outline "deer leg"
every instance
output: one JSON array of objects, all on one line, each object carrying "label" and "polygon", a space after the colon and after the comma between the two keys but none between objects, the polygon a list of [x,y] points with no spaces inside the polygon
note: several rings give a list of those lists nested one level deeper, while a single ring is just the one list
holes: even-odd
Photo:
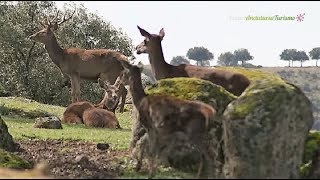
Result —
[{"label": "deer leg", "polygon": [[77,102],[79,101],[80,93],[80,79],[79,74],[74,74],[72,75],[71,76],[71,89],[72,103]]},{"label": "deer leg", "polygon": [[121,94],[122,96],[121,97],[120,112],[121,113],[125,112],[124,111],[124,107],[126,99],[126,97],[128,92],[124,85],[121,85],[121,89],[122,93]]}]

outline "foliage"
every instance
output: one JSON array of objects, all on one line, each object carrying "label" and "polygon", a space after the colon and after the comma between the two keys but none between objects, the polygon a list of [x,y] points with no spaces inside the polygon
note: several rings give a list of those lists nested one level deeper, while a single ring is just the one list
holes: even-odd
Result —
[{"label": "foliage", "polygon": [[242,66],[244,65],[245,61],[248,61],[253,59],[253,56],[251,56],[247,49],[241,48],[242,49],[235,50],[233,54],[234,55],[234,59],[236,62],[240,61],[242,62]]},{"label": "foliage", "polygon": [[315,59],[316,61],[316,66],[318,66],[318,64],[317,63],[320,58],[320,47],[315,47],[317,48],[313,48],[309,53],[309,57],[310,55],[311,59]]},{"label": "foliage", "polygon": [[289,68],[290,66],[290,61],[300,61],[301,63],[301,68],[302,66],[302,62],[308,60],[309,60],[309,58],[307,54],[303,51],[298,51],[295,49],[285,49],[280,55],[280,59],[282,60],[289,61]]},{"label": "foliage", "polygon": [[186,56],[190,59],[197,61],[197,65],[203,66],[208,65],[210,65],[209,60],[213,59],[214,57],[213,53],[210,52],[207,48],[203,47],[194,47],[189,49]]},{"label": "foliage", "polygon": [[225,66],[237,66],[238,64],[237,60],[235,58],[234,54],[231,52],[224,52],[226,53],[221,53],[219,57],[218,58],[218,62],[216,62],[220,65]]},{"label": "foliage", "polygon": [[[52,18],[56,13],[57,8],[54,2],[50,1],[19,1],[17,2],[0,2],[1,14],[0,25],[1,29],[0,34],[0,70],[0,86],[6,87],[6,91],[12,96],[19,96],[32,99],[46,104],[67,105],[70,101],[69,87],[61,88],[63,85],[63,78],[59,68],[53,64],[42,44],[31,41],[28,37],[43,28],[39,24],[47,17]],[[75,6],[69,9],[66,4],[59,15],[70,14],[76,7],[76,12],[71,20],[63,24],[55,33],[58,41],[64,48],[71,47],[84,48],[88,49],[93,48],[108,48],[122,52],[126,55],[131,56],[133,47],[131,40],[122,32],[116,29],[108,22],[106,22],[100,17],[95,14],[89,13],[87,9],[81,5]],[[103,92],[96,83],[85,81],[81,81],[81,95],[82,99],[92,102],[96,102],[100,100]]]},{"label": "foliage", "polygon": [[185,57],[181,56],[177,56],[173,57],[170,63],[172,65],[179,66],[177,65],[184,64],[190,64],[189,59],[188,61]]}]

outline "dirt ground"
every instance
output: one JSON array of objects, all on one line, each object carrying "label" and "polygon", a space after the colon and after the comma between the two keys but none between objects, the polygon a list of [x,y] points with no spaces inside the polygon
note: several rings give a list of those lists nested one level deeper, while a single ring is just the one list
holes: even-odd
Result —
[{"label": "dirt ground", "polygon": [[51,174],[50,174],[53,178],[74,179],[96,179],[117,178],[121,173],[121,162],[118,158],[126,156],[129,157],[130,155],[128,151],[114,151],[107,149],[98,148],[97,143],[92,143],[80,141],[45,140],[36,140],[19,140],[15,141],[20,145],[20,149],[14,153],[29,161],[33,165],[39,162],[44,161],[48,163]]}]

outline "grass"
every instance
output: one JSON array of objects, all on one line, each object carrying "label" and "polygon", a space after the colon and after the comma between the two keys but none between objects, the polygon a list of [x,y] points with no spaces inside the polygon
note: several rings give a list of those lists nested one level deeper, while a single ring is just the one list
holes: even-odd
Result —
[{"label": "grass", "polygon": [[[30,118],[30,114],[35,117],[38,115],[48,114],[47,113],[55,115],[61,118],[64,111],[65,107],[42,104],[35,101],[30,100],[17,97],[8,97],[10,98],[0,97],[0,113],[2,118],[8,126],[8,132],[12,135],[14,140],[23,139],[40,139],[45,140],[49,139],[70,140],[76,140],[99,143],[97,142],[109,143],[111,147],[111,150],[126,150],[128,149],[131,137],[131,126],[132,122],[131,111],[131,105],[126,105],[125,108],[126,112],[122,113],[115,113],[119,121],[120,125],[123,129],[117,129],[95,128],[87,127],[82,124],[62,124],[63,129],[49,129],[35,128],[33,127],[35,118]],[[134,172],[134,165],[132,159],[129,157],[115,157],[114,163],[124,162],[122,165],[122,175],[117,178],[124,179],[140,178],[144,179],[148,177],[147,171],[139,172]],[[159,167],[155,178],[163,179],[174,178],[172,179],[192,178],[194,174],[178,171],[171,168],[165,168]],[[66,148],[60,151],[70,151],[70,149]]]}]

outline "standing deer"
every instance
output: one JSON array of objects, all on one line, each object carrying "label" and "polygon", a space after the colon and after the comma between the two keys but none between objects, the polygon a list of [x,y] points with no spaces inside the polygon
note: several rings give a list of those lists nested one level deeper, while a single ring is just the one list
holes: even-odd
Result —
[{"label": "standing deer", "polygon": [[97,127],[117,128],[121,128],[117,119],[115,116],[115,110],[117,105],[119,101],[120,94],[119,93],[119,87],[123,80],[123,73],[117,78],[117,79],[114,85],[110,85],[109,81],[104,82],[100,79],[98,79],[99,84],[105,91],[105,96],[99,104],[95,105],[91,104],[91,103],[86,101],[78,102],[73,103],[68,106],[63,114],[62,122],[67,123],[83,123],[88,126]]},{"label": "standing deer", "polygon": [[167,63],[164,58],[163,53],[161,42],[165,34],[163,27],[160,31],[158,35],[154,34],[151,34],[145,30],[137,26],[142,36],[146,39],[136,47],[137,54],[145,53],[149,53],[149,60],[156,79],[158,80],[166,78],[181,77],[194,77],[210,81],[215,84],[219,85],[223,87],[228,91],[238,96],[247,88],[250,83],[247,77],[239,73],[216,69],[206,67],[202,67],[191,65],[182,64],[178,66],[174,66]]},{"label": "standing deer", "polygon": [[[148,136],[149,147],[150,156],[148,157],[149,161],[149,177],[154,177],[157,166],[157,159],[176,142],[178,136],[180,140],[193,144],[200,151],[206,162],[210,164],[210,159],[209,159],[207,135],[209,127],[215,118],[216,112],[212,107],[202,102],[196,101],[183,100],[175,97],[160,95],[146,95],[143,88],[141,78],[141,68],[130,64],[126,61],[121,61],[122,64],[128,71],[130,91],[132,95],[133,103],[139,114],[139,120],[144,128],[146,129]],[[203,167],[203,159],[202,157],[197,176],[199,177]],[[142,158],[141,156],[137,159],[138,161],[136,169],[139,170],[142,162]]]},{"label": "standing deer", "polygon": [[[60,69],[65,79],[71,79],[71,90],[72,102],[76,102],[79,101],[80,95],[80,79],[88,80],[96,82],[99,77],[104,81],[108,80],[112,85],[123,69],[122,65],[117,60],[119,59],[127,61],[127,57],[119,52],[108,49],[91,49],[89,50],[77,48],[69,48],[63,49],[58,43],[53,31],[57,30],[58,26],[72,18],[74,11],[70,17],[66,18],[66,16],[63,17],[62,21],[58,22],[57,17],[58,19],[59,10],[54,18],[54,19],[50,21],[48,20],[45,24],[41,23],[45,28],[29,37],[31,40],[45,44],[45,48],[54,64]],[[123,112],[124,104],[127,91],[122,84],[120,90],[122,93],[122,101],[120,107],[120,112]]]}]

